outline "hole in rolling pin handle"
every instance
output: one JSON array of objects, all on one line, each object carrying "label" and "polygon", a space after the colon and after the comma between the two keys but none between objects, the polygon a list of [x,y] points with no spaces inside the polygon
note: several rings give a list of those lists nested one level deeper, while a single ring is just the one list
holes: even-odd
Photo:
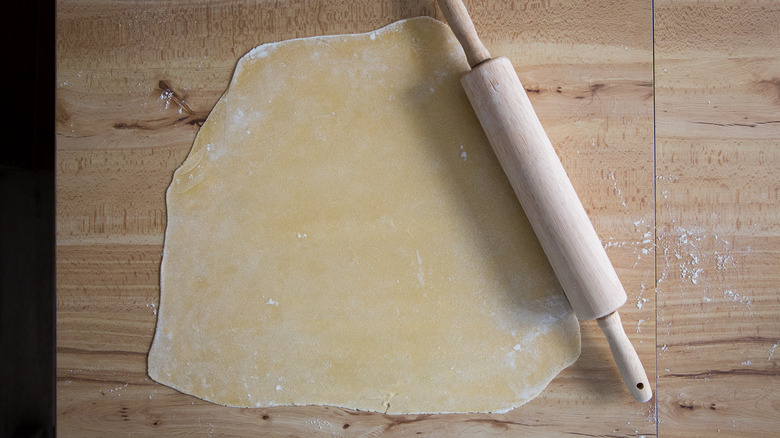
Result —
[{"label": "hole in rolling pin handle", "polygon": [[636,384],[637,389],[643,390],[642,389],[644,388],[644,384],[641,382],[640,382]]}]

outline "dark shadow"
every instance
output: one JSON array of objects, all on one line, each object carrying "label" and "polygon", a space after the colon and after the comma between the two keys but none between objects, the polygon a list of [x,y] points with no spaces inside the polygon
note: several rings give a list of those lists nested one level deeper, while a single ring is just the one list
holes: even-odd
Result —
[{"label": "dark shadow", "polygon": [[6,52],[12,63],[5,71],[8,94],[4,100],[10,108],[5,114],[6,135],[0,162],[0,437],[53,437],[55,424],[55,301],[54,114],[55,73],[54,32],[55,5],[53,0],[39,0],[19,3],[11,14],[6,14]]}]

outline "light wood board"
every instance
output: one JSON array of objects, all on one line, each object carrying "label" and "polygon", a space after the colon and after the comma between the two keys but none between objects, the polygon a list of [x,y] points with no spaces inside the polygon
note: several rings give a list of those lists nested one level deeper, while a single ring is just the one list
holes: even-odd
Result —
[{"label": "light wood board", "polygon": [[146,356],[154,331],[159,293],[159,269],[166,219],[164,194],[174,171],[187,154],[198,128],[227,85],[238,57],[261,43],[306,36],[369,31],[399,19],[423,15],[442,17],[432,1],[226,1],[125,2],[60,0],[57,13],[57,429],[60,436],[148,436],[166,434],[298,436],[325,435],[467,435],[690,436],[717,434],[770,435],[780,427],[779,365],[780,303],[778,296],[780,232],[780,60],[778,56],[780,8],[776,3],[748,2],[650,2],[467,1],[476,26],[491,53],[510,57],[630,296],[620,315],[645,365],[658,397],[649,403],[637,405],[624,387],[595,321],[582,323],[582,357],[532,402],[507,414],[391,416],[325,407],[227,408],[210,404],[153,382],[146,374]]},{"label": "light wood board", "polygon": [[729,2],[657,1],[655,35],[657,203],[657,344],[659,436],[776,436],[780,431],[780,351],[775,354],[780,338],[780,168],[780,3],[751,1]]}]

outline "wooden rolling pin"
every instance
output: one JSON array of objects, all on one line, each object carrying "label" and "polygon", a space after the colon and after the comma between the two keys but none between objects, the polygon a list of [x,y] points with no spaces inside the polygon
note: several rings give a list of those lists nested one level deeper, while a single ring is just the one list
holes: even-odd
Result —
[{"label": "wooden rolling pin", "polygon": [[553,268],[573,309],[580,320],[596,319],[607,339],[621,375],[629,390],[638,402],[648,402],[653,396],[647,376],[636,352],[625,333],[617,311],[626,301],[627,297],[619,279],[598,237],[509,60],[504,57],[492,58],[480,40],[462,0],[438,0],[438,4],[463,48],[472,69],[462,77],[461,82],[481,124]]}]

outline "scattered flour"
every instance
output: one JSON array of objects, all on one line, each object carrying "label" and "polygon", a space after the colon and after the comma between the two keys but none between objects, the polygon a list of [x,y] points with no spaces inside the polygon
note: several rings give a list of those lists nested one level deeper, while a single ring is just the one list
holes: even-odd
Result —
[{"label": "scattered flour", "polygon": [[417,274],[418,282],[420,283],[420,287],[425,285],[424,276],[424,272],[422,264],[422,260],[420,255],[419,250],[416,250],[416,256],[418,271],[417,269]]},{"label": "scattered flour", "polygon": [[768,361],[771,361],[774,353],[776,349],[780,343],[780,341],[779,341],[773,345],[770,350],[769,354]]},{"label": "scattered flour", "polygon": [[730,300],[734,302],[738,302],[743,303],[749,306],[752,302],[751,298],[743,296],[734,292],[733,290],[725,290],[723,293],[725,298]]},{"label": "scattered flour", "polygon": [[605,167],[604,170],[608,171],[607,172],[607,178],[611,185],[613,190],[617,195],[620,202],[622,206],[627,207],[626,199],[621,190],[618,186],[618,183],[613,172],[609,169]]}]

